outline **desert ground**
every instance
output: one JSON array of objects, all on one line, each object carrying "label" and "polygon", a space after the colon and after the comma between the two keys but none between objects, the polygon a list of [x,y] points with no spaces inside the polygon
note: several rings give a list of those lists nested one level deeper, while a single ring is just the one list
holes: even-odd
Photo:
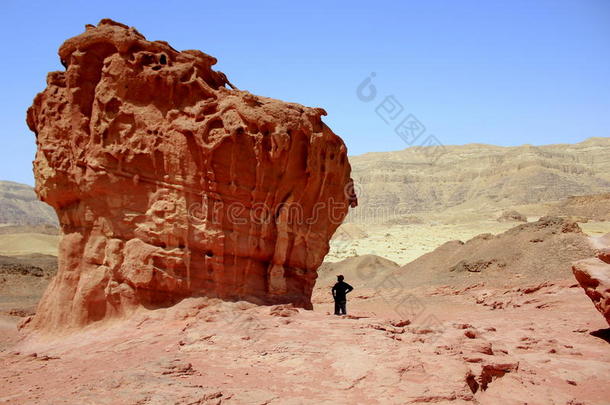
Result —
[{"label": "desert ground", "polygon": [[[162,404],[232,404],[403,403],[556,404],[606,404],[608,397],[607,376],[610,370],[606,325],[579,289],[563,283],[552,283],[532,292],[487,289],[481,286],[466,291],[426,288],[410,292],[425,304],[426,316],[410,324],[377,299],[354,298],[350,316],[340,317],[329,315],[330,303],[317,301],[315,311],[305,311],[286,306],[258,307],[244,303],[228,303],[205,299],[187,299],[174,308],[139,312],[131,320],[100,328],[95,327],[67,336],[58,336],[49,341],[23,342],[2,354],[3,403],[31,403]],[[477,303],[481,295],[495,296],[512,304],[500,309]]]},{"label": "desert ground", "polygon": [[[454,240],[466,241],[478,235],[487,233],[498,234],[507,230],[514,226],[515,222],[498,222],[490,213],[490,219],[475,218],[471,220],[467,218],[457,223],[441,223],[438,217],[422,224],[398,225],[368,224],[347,224],[340,228],[331,242],[331,248],[324,261],[335,262],[357,255],[374,254],[391,260],[401,265],[405,264],[449,241]],[[578,223],[584,232],[591,236],[601,236],[610,232],[610,221],[590,221],[585,223]],[[539,216],[528,216],[529,221],[536,221]]]},{"label": "desert ground", "polygon": [[[468,240],[479,234],[500,234],[520,224],[492,219],[471,222],[378,226],[367,224],[346,224],[338,231],[325,264],[321,267],[313,298],[313,312],[286,305],[264,306],[205,298],[190,298],[171,308],[139,311],[128,319],[90,326],[80,331],[40,338],[17,332],[20,323],[35,311],[35,305],[51,275],[46,272],[36,278],[29,272],[4,276],[0,323],[0,357],[3,386],[0,403],[15,404],[29,403],[156,404],[320,404],[329,403],[570,404],[607,404],[610,393],[606,380],[610,372],[610,329],[573,278],[562,273],[543,282],[526,273],[518,282],[507,278],[499,283],[481,273],[447,284],[438,276],[433,282],[402,277],[400,284],[387,287],[387,276],[400,273],[400,267],[452,240]],[[2,244],[2,255],[23,261],[41,251],[50,252],[51,240],[26,234],[7,234],[2,241],[20,240],[19,257],[10,255],[16,244]],[[335,316],[329,290],[339,272],[357,288],[349,298],[348,316]],[[597,239],[610,231],[609,222],[579,223],[585,235]]]}]

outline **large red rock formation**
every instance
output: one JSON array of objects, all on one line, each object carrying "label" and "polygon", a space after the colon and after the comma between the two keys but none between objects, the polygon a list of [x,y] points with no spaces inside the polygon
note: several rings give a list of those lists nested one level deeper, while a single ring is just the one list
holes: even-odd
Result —
[{"label": "large red rock formation", "polygon": [[59,258],[59,272],[44,295],[32,324],[38,327],[63,327],[76,326],[127,313],[140,306],[153,307],[170,305],[187,296],[202,295],[264,303],[292,303],[308,309],[317,269],[328,250],[328,241],[356,200],[351,184],[349,164],[344,143],[321,120],[324,110],[257,96],[234,88],[223,73],[211,69],[217,59],[197,50],[177,51],[163,41],[150,42],[133,28],[104,19],[96,26],[87,25],[85,33],[65,41],[58,52],[66,71],[48,73],[47,88],[36,97],[27,114],[27,124],[36,133],[38,148],[34,165],[37,195],[56,209],[62,229]]},{"label": "large red rock formation", "polygon": [[597,258],[585,259],[574,263],[572,269],[575,277],[587,295],[592,301],[596,308],[605,318],[610,326],[610,249],[603,249],[598,253]]}]

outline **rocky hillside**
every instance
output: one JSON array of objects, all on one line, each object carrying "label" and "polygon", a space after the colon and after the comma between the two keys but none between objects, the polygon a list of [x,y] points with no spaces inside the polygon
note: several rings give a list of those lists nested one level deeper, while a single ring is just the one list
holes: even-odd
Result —
[{"label": "rocky hillside", "polygon": [[352,219],[358,222],[386,221],[395,214],[403,215],[420,212],[437,212],[453,207],[460,209],[495,209],[560,200],[569,196],[604,193],[610,191],[610,138],[590,138],[580,143],[539,146],[526,145],[515,147],[506,147],[478,144],[445,147],[445,152],[435,162],[420,148],[408,148],[403,151],[371,153],[351,157],[352,175],[357,185],[359,207],[352,212]]},{"label": "rocky hillside", "polygon": [[457,240],[447,242],[431,252],[424,255],[395,271],[396,277],[404,284],[428,285],[439,283],[453,286],[483,282],[489,285],[494,283],[515,285],[561,279],[569,279],[571,275],[571,266],[572,262],[593,256],[595,251],[588,236],[584,234],[577,223],[558,217],[544,217],[537,221],[519,225],[499,235],[481,234],[465,242]]},{"label": "rocky hillside", "polygon": [[27,225],[57,225],[57,218],[53,209],[46,204],[38,200],[33,188],[27,185],[6,181],[0,181],[0,224]]},{"label": "rocky hillside", "polygon": [[610,221],[610,193],[605,193],[601,194],[580,196],[573,196],[563,200],[551,207],[549,215],[568,217],[574,217],[583,220],[606,221]]}]

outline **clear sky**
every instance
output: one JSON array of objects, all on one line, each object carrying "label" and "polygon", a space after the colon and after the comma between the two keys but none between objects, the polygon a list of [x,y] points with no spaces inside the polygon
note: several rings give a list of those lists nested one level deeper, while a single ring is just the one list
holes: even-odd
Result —
[{"label": "clear sky", "polygon": [[[0,179],[33,184],[31,165],[35,148],[34,137],[25,124],[25,112],[36,93],[44,89],[47,71],[62,70],[56,51],[65,39],[83,32],[85,23],[95,24],[102,18],[110,18],[135,27],[150,40],[166,40],[176,49],[199,49],[218,58],[218,67],[238,87],[257,94],[324,108],[329,112],[325,122],[346,141],[351,155],[372,151],[400,150],[407,146],[375,112],[380,101],[390,95],[405,108],[403,114],[412,114],[444,144],[484,143],[504,145],[563,143],[578,142],[592,136],[610,136],[610,0],[412,1],[187,1],[61,1],[0,1],[2,48],[0,114]],[[356,96],[357,86],[373,71],[377,98],[365,103]]]}]

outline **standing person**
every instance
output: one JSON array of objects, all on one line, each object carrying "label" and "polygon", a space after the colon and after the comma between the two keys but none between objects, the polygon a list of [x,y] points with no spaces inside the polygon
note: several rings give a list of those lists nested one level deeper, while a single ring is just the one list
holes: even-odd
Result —
[{"label": "standing person", "polygon": [[353,290],[353,287],[344,281],[344,275],[337,275],[337,282],[332,288],[332,292],[335,303],[335,315],[346,315],[346,295]]}]

